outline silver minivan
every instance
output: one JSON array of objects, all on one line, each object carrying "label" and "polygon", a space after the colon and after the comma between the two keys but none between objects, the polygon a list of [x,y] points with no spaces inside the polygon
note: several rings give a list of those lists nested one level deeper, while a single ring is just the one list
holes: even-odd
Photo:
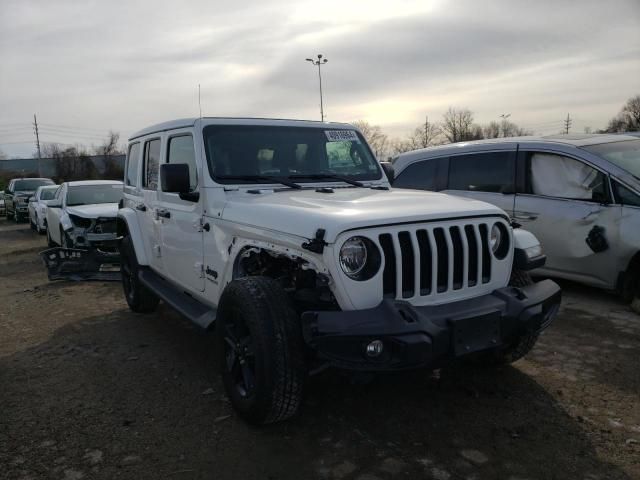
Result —
[{"label": "silver minivan", "polygon": [[392,160],[395,174],[394,187],[440,191],[490,202],[505,210],[514,221],[533,233],[542,243],[547,259],[545,267],[538,270],[539,274],[569,279],[597,287],[619,291],[628,301],[640,293],[640,139],[634,136],[593,134],[505,138],[439,146],[404,153]]}]

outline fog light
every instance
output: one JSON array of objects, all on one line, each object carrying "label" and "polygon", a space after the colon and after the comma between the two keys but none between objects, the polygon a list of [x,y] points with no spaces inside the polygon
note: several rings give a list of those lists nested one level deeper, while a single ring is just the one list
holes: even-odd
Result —
[{"label": "fog light", "polygon": [[377,357],[382,353],[384,349],[384,345],[382,341],[380,340],[375,340],[371,342],[366,346],[366,354],[370,357]]}]

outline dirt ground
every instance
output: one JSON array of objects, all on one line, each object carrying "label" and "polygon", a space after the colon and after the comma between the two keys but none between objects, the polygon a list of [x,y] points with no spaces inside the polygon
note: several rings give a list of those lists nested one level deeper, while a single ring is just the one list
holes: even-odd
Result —
[{"label": "dirt ground", "polygon": [[25,227],[0,220],[0,478],[5,479],[328,479],[531,479],[640,479],[640,317],[611,295],[575,284],[563,283],[565,294],[561,314],[527,359],[496,369],[460,367],[435,373],[423,372],[378,377],[368,384],[330,370],[312,378],[301,414],[290,422],[264,428],[251,428],[234,416],[215,370],[213,340],[163,305],[155,315],[135,315],[127,309],[119,283],[49,283],[37,253],[45,247],[45,240]]}]

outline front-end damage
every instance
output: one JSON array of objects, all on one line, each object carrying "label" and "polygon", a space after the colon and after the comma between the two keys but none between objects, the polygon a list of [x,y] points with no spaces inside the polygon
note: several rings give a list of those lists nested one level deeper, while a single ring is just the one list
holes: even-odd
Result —
[{"label": "front-end damage", "polygon": [[49,280],[70,280],[77,281],[88,280],[111,281],[120,281],[120,267],[119,238],[117,232],[116,218],[108,217],[86,218],[71,214],[61,224],[63,228],[63,234],[66,235],[66,247],[47,249],[40,254],[47,269]]}]

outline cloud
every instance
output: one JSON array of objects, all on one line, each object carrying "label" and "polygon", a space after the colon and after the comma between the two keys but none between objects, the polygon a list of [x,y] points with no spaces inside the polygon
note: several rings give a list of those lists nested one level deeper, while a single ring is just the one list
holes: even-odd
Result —
[{"label": "cloud", "polygon": [[[28,124],[34,112],[49,123],[119,131],[125,136],[149,123],[198,114],[197,85],[201,83],[204,114],[318,118],[317,70],[303,59],[321,52],[330,60],[323,70],[327,118],[344,122],[364,117],[396,135],[410,130],[427,114],[436,120],[449,104],[472,108],[478,121],[488,121],[507,111],[517,123],[534,125],[559,121],[569,111],[594,128],[602,127],[629,97],[637,93],[640,74],[640,4],[633,0],[567,2],[507,0],[493,2],[404,0],[399,2],[326,0],[322,3],[302,1],[225,2],[200,0],[179,3],[137,0],[131,2],[6,0],[0,4],[0,149],[9,150],[2,142],[31,137],[26,127],[20,138],[2,133],[2,124]],[[32,145],[10,147],[30,153]]]}]

